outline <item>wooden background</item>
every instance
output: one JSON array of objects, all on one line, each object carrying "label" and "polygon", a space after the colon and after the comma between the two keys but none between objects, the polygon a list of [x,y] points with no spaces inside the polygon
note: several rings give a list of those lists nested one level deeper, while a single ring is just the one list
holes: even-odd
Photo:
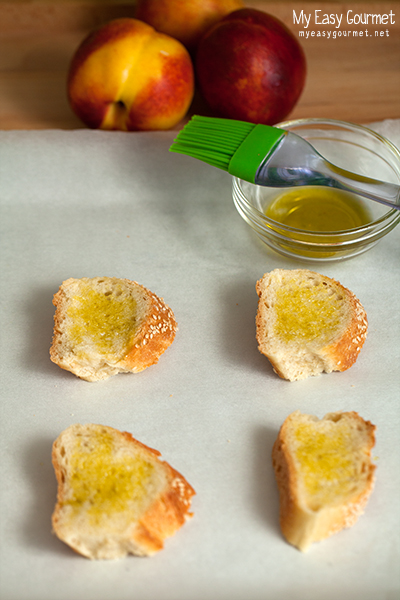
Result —
[{"label": "wooden background", "polygon": [[[66,98],[66,73],[73,53],[85,35],[96,26],[118,16],[134,16],[135,1],[94,0],[90,1],[71,0],[35,1],[20,0],[6,1],[0,0],[0,129],[45,129],[50,128],[73,129],[84,127],[71,111]],[[390,118],[400,118],[400,2],[358,2],[320,1],[281,0],[273,2],[245,2],[249,6],[263,10],[278,17],[298,35],[300,27],[293,23],[293,10],[314,14],[315,9],[321,10],[321,14],[343,14],[343,21],[349,8],[355,13],[395,14],[395,24],[386,26],[368,26],[371,37],[350,37],[299,39],[306,53],[308,64],[307,84],[302,96],[290,117],[324,117],[363,123]],[[334,26],[310,26],[308,29],[334,31]],[[353,30],[355,26],[342,24],[338,31]],[[375,37],[375,30],[384,31],[384,36]]]}]

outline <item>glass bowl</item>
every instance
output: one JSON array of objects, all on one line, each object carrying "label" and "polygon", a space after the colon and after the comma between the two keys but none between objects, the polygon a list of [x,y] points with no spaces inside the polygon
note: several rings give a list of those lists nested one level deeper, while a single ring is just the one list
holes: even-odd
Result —
[{"label": "glass bowl", "polygon": [[[400,211],[370,200],[356,196],[361,208],[367,212],[367,222],[360,226],[332,231],[318,231],[298,228],[276,221],[265,214],[268,208],[285,190],[255,185],[235,177],[233,177],[233,201],[239,213],[266,245],[283,255],[311,261],[336,261],[356,256],[370,249],[400,222]],[[293,132],[309,141],[323,156],[333,163],[343,168],[360,174],[394,183],[400,184],[400,152],[394,145],[382,136],[363,126],[340,121],[324,119],[301,119],[281,123],[276,126]],[[302,188],[284,188],[288,191]]]}]

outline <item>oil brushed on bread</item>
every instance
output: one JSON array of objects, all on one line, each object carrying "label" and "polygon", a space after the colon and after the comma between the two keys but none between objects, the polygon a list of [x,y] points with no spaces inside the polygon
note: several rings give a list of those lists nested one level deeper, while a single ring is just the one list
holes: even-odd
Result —
[{"label": "oil brushed on bread", "polygon": [[374,486],[375,466],[371,461],[371,450],[375,443],[375,426],[364,420],[355,412],[341,412],[328,414],[322,419],[296,411],[290,415],[283,424],[273,448],[272,459],[280,497],[280,523],[282,532],[287,541],[302,551],[306,551],[313,542],[317,542],[338,532],[342,529],[353,526],[363,511]]},{"label": "oil brushed on bread", "polygon": [[163,548],[163,541],[174,534],[192,514],[189,510],[194,490],[184,478],[166,462],[161,460],[159,452],[144,445],[127,433],[105,426],[93,424],[81,425],[76,423],[63,431],[53,444],[52,458],[58,484],[57,502],[52,518],[53,530],[59,538],[77,552],[91,559],[114,559],[124,557],[129,553],[137,555],[152,555]]},{"label": "oil brushed on bread", "polygon": [[353,293],[334,280],[318,273],[304,269],[292,270],[277,269],[264,275],[256,284],[256,290],[259,297],[256,325],[256,335],[260,352],[266,356],[279,376],[290,381],[298,380],[317,375],[323,372],[344,371],[353,365],[366,339],[368,324],[365,310]]},{"label": "oil brushed on bread", "polygon": [[51,360],[62,368],[88,381],[103,380],[120,372],[139,372],[157,362],[160,356],[173,342],[177,328],[176,322],[172,311],[163,300],[144,287],[130,280],[105,277],[69,279],[62,283],[52,302],[56,307],[53,341],[50,351]]}]

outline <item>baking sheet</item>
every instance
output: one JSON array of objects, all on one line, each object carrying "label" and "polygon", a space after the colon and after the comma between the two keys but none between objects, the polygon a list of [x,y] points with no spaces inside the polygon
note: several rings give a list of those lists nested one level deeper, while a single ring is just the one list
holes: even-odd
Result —
[{"label": "baking sheet", "polygon": [[[1,566],[0,593],[2,600],[111,600],[193,600],[326,599],[395,599],[399,592],[399,545],[400,449],[399,445],[400,229],[394,230],[370,252],[342,263],[311,265],[282,257],[263,247],[233,207],[230,176],[195,160],[166,152],[175,134],[168,132],[124,134],[81,130],[77,131],[0,132],[2,397],[1,404]],[[164,459],[182,473],[198,492],[193,501],[194,518],[166,542],[165,549],[154,557],[92,562],[75,554],[52,534],[50,521],[56,498],[56,484],[50,458],[52,442],[64,428],[75,422],[97,422],[131,432],[138,440],[161,451]],[[365,512],[355,526],[315,545],[304,555],[283,541],[278,524],[278,496],[270,458],[272,446],[285,416],[298,409],[321,417],[330,411],[355,410],[378,426],[375,453],[378,480]],[[137,375],[120,375],[99,383],[87,383],[58,368],[49,359],[53,320],[52,296],[66,277],[120,276],[136,280],[164,298],[174,311],[179,327],[177,337],[158,364]],[[301,264],[338,279],[358,296],[369,314],[369,336],[357,362],[350,370],[291,383],[279,379],[256,347],[254,322],[257,305],[255,281],[272,268],[297,268]],[[398,121],[382,125],[388,135],[398,135]]]}]

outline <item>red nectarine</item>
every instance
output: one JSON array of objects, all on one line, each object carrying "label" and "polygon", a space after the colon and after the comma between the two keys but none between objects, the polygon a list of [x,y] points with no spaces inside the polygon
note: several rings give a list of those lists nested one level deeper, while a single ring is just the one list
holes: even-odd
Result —
[{"label": "red nectarine", "polygon": [[299,98],[304,86],[306,77],[306,62],[304,53],[296,38],[284,24],[274,17],[262,11],[248,8],[235,11],[226,16],[207,32],[198,45],[196,60],[196,72],[200,89],[206,102],[216,115],[224,117],[271,125],[283,120],[292,110]]}]

